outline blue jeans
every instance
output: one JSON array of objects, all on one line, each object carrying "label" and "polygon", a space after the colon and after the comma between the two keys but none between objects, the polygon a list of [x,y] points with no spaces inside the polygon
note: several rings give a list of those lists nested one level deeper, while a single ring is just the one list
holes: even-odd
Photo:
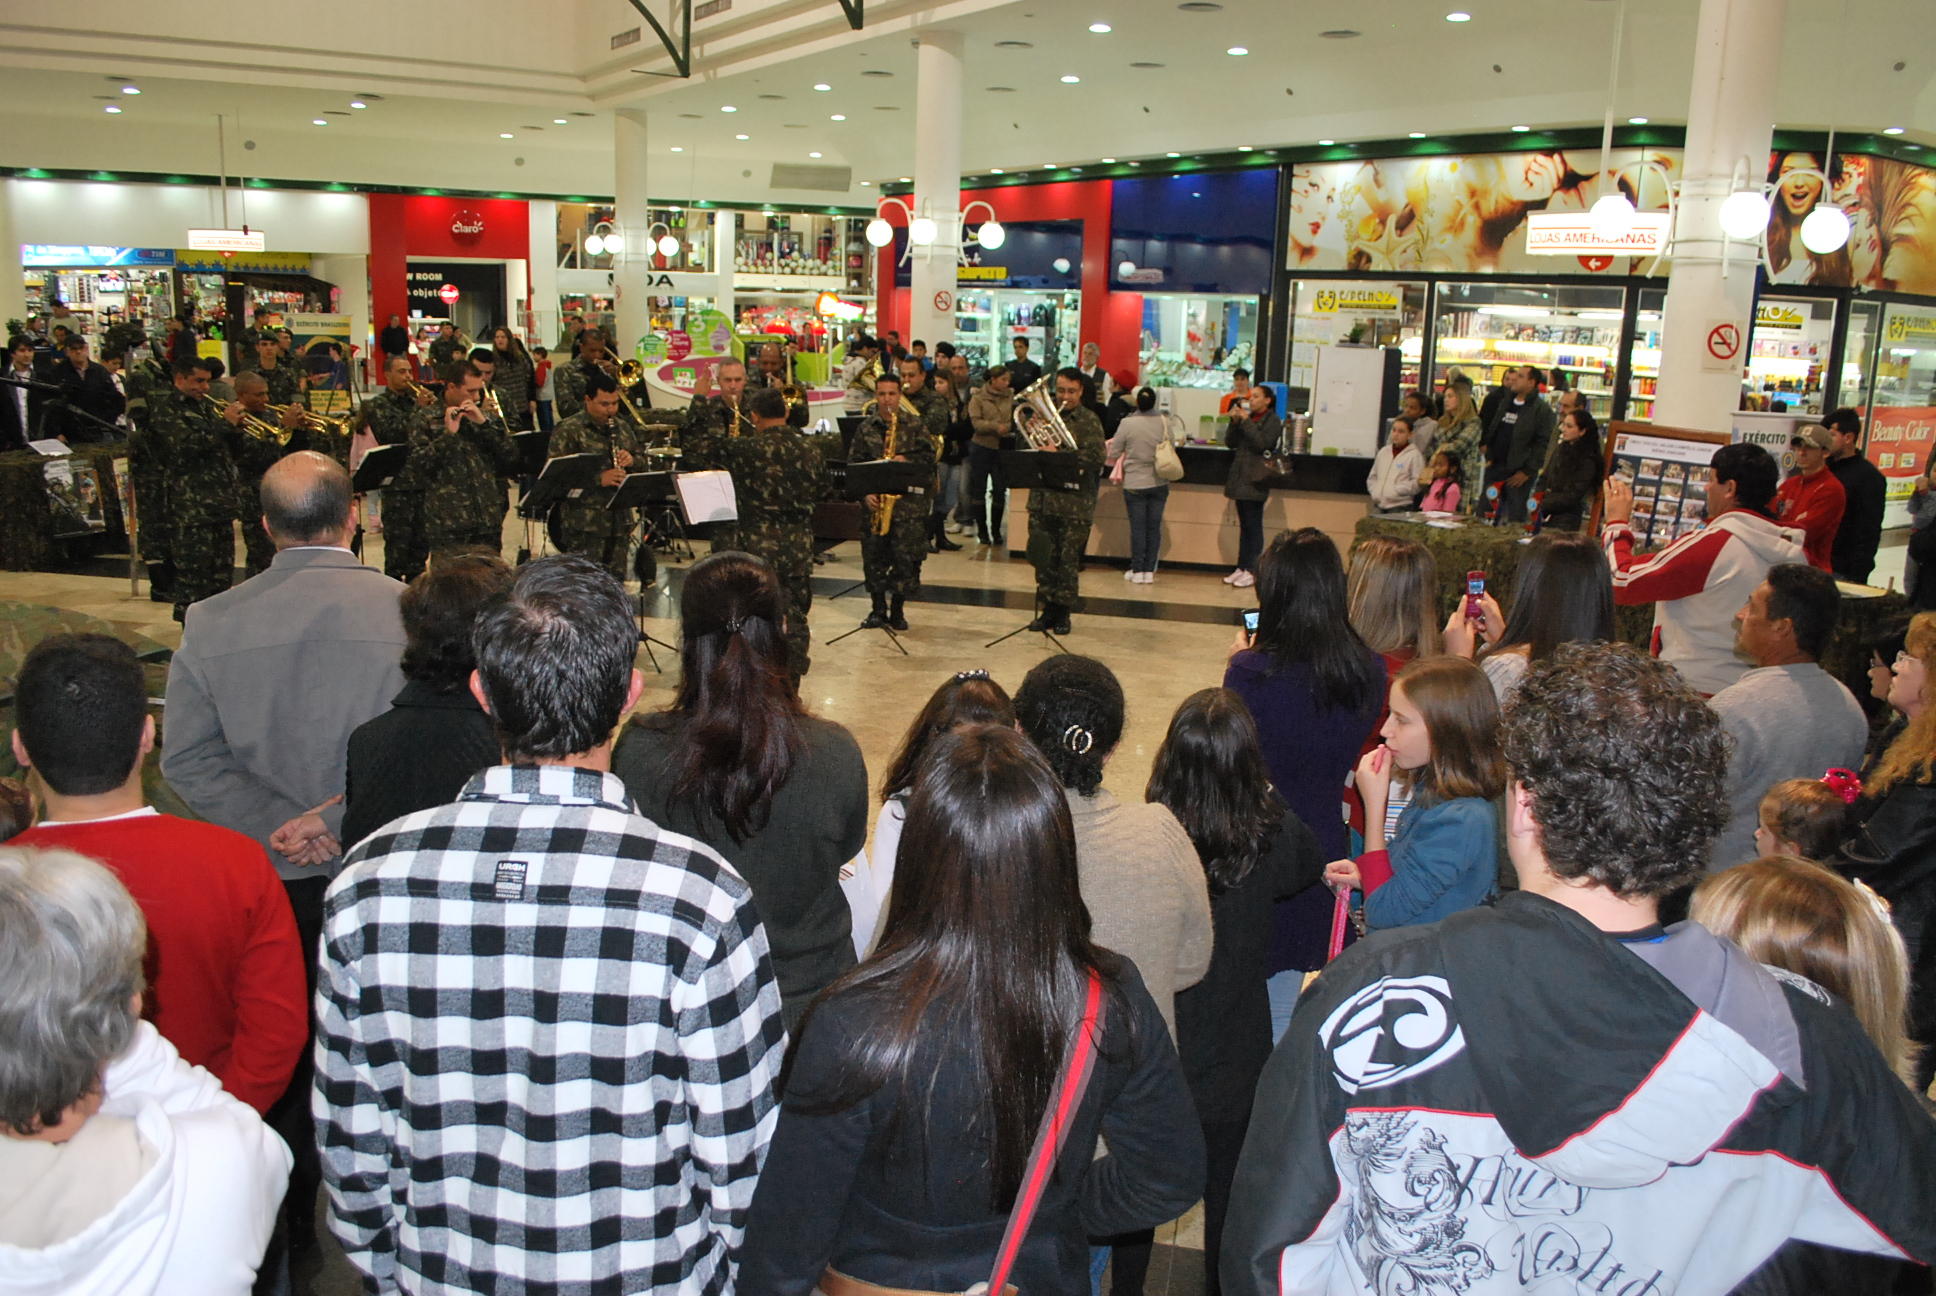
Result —
[{"label": "blue jeans", "polygon": [[1130,570],[1137,572],[1155,572],[1162,540],[1162,521],[1170,485],[1165,483],[1149,489],[1125,489],[1124,496],[1130,531]]},{"label": "blue jeans", "polygon": [[1295,969],[1289,969],[1272,975],[1267,982],[1273,1044],[1280,1040],[1288,1027],[1301,992],[1305,972]]},{"label": "blue jeans", "polygon": [[1254,575],[1258,559],[1263,547],[1263,513],[1266,500],[1245,501],[1234,501],[1239,523],[1239,546],[1236,567]]},{"label": "blue jeans", "polygon": [[935,500],[934,512],[945,516],[954,513],[959,501],[962,465],[941,464],[939,468],[939,490]]},{"label": "blue jeans", "polygon": [[538,425],[540,430],[547,432],[552,431],[554,419],[554,406],[552,401],[538,401],[537,405],[538,409]]},{"label": "blue jeans", "polygon": [[998,449],[971,444],[969,448],[969,469],[967,510],[976,523],[980,537],[986,540],[999,535],[1006,506],[1006,480]]}]

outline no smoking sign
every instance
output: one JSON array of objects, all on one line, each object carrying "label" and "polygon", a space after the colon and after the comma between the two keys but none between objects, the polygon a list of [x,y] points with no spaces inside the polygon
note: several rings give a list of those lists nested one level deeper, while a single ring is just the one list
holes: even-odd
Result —
[{"label": "no smoking sign", "polygon": [[952,292],[945,290],[935,292],[933,299],[933,305],[936,312],[947,313],[954,309],[954,298]]},{"label": "no smoking sign", "polygon": [[1706,335],[1702,362],[1704,370],[1727,371],[1739,368],[1744,338],[1742,328],[1737,322],[1728,320],[1712,321]]}]

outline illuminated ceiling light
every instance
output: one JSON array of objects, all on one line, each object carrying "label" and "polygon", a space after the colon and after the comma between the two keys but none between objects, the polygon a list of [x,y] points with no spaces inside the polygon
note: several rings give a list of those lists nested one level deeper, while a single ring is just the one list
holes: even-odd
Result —
[{"label": "illuminated ceiling light", "polygon": [[887,247],[893,240],[893,231],[888,222],[878,216],[869,222],[865,229],[865,238],[870,245],[877,248]]},{"label": "illuminated ceiling light", "polygon": [[1645,116],[1630,116],[1627,120],[1629,124],[1638,125],[1647,125],[1650,119]]},{"label": "illuminated ceiling light", "polygon": [[1000,175],[1005,173],[1004,168],[991,168],[991,174]]},{"label": "illuminated ceiling light", "polygon": [[[513,133],[507,132],[500,132],[498,137],[501,139],[513,139],[514,137]],[[319,120],[316,124],[325,124]]]},{"label": "illuminated ceiling light", "polygon": [[736,106],[730,105],[722,105],[719,111],[723,113],[736,113],[738,110]]},{"label": "illuminated ceiling light", "polygon": [[1237,152],[1248,152],[1253,151],[1251,146],[1237,146]]},{"label": "illuminated ceiling light", "polygon": [[938,235],[938,226],[934,220],[925,216],[916,218],[910,223],[909,230],[911,240],[918,246],[931,246]]},{"label": "illuminated ceiling light", "polygon": [[847,120],[846,114],[833,114],[830,118],[831,121],[836,122],[843,122]]},{"label": "illuminated ceiling light", "polygon": [[359,110],[368,108],[367,102],[359,99],[354,99],[349,102],[349,108]]},{"label": "illuminated ceiling light", "polygon": [[1409,138],[1414,139],[1422,139],[1427,137],[1424,132],[1413,131],[1408,133]]},{"label": "illuminated ceiling light", "polygon": [[113,104],[109,104],[104,107],[104,112],[111,114],[120,114],[123,110],[119,105]]},{"label": "illuminated ceiling light", "polygon": [[1532,129],[1528,126],[1524,125],[1515,125],[1511,127],[1512,133],[1527,133]]},{"label": "illuminated ceiling light", "polygon": [[1249,51],[1247,47],[1239,46],[1232,46],[1227,49],[1226,53],[1231,56],[1240,57],[1248,55]]},{"label": "illuminated ceiling light", "polygon": [[672,146],[670,151],[674,153],[681,153],[685,151],[683,146]]},{"label": "illuminated ceiling light", "polygon": [[1113,157],[1105,157],[1099,160],[1103,164],[1107,165],[1116,163],[1117,159]]},{"label": "illuminated ceiling light", "polygon": [[564,125],[569,124],[568,119],[562,118],[553,119],[553,124]]},{"label": "illuminated ceiling light", "polygon": [[1180,153],[1174,151],[1166,152],[1166,157],[1174,159],[1181,157]]},{"label": "illuminated ceiling light", "polygon": [[1063,75],[1060,79],[1063,84],[1078,84],[1080,80],[1079,76],[1071,74],[1069,75]]},{"label": "illuminated ceiling light", "polygon": [[1847,215],[1840,207],[1824,204],[1816,207],[1803,221],[1800,232],[1803,244],[1810,251],[1818,255],[1826,255],[1837,251],[1846,245],[1850,235],[1851,225]]},{"label": "illuminated ceiling light", "polygon": [[808,154],[811,159],[821,159],[823,155],[821,151],[813,151]]},{"label": "illuminated ceiling light", "polygon": [[832,88],[830,84],[824,83],[817,83],[812,87],[815,92],[830,92]]},{"label": "illuminated ceiling light", "polygon": [[1770,215],[1770,204],[1766,195],[1758,190],[1742,190],[1729,195],[1720,208],[1719,219],[1724,231],[1729,237],[1741,240],[1760,238],[1766,231]]},{"label": "illuminated ceiling light", "polygon": [[1089,25],[1088,29],[1091,33],[1098,34],[1109,34],[1113,29],[1109,23],[1103,22],[1096,22]]},{"label": "illuminated ceiling light", "polygon": [[899,183],[908,184],[913,183],[912,178],[910,177],[905,176],[897,178]]},{"label": "illuminated ceiling light", "polygon": [[1006,236],[1005,229],[998,220],[991,219],[982,223],[977,232],[977,240],[980,246],[989,250],[997,250],[1004,244]]},{"label": "illuminated ceiling light", "polygon": [[1471,21],[1471,16],[1468,12],[1462,11],[1453,11],[1445,14],[1445,21],[1453,23],[1463,23]]},{"label": "illuminated ceiling light", "polygon": [[1883,129],[1884,135],[1897,136],[1905,133],[1905,128],[1898,126],[1891,126]]},{"label": "illuminated ceiling light", "polygon": [[735,134],[735,139],[739,141],[746,141],[750,139],[750,135],[743,133]]},{"label": "illuminated ceiling light", "polygon": [[1320,139],[1315,142],[1320,146],[1328,147],[1335,145],[1336,141],[1332,139]]},{"label": "illuminated ceiling light", "polygon": [[133,84],[121,86],[121,94],[128,96],[137,96],[142,93],[141,89]]}]

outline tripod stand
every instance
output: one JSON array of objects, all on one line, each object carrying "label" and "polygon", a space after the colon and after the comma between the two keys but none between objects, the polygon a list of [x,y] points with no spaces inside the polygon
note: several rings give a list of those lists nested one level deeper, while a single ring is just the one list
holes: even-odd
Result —
[{"label": "tripod stand", "polygon": [[1032,632],[1041,634],[1059,652],[1066,654],[1070,652],[1055,632],[1046,628],[1033,630],[1035,622],[1031,621],[1004,634],[984,645],[985,648],[992,648],[1020,634]]},{"label": "tripod stand", "polygon": [[[614,515],[636,509],[639,515],[633,567],[640,583],[636,606],[639,637],[656,672],[663,673],[652,647],[656,645],[677,656],[678,648],[652,635],[645,627],[648,592],[656,587],[656,561],[649,564],[642,560],[650,557],[649,536],[653,525],[648,516],[650,506],[659,505],[663,515],[671,516],[676,524],[677,495],[673,473],[669,471],[628,472],[624,480],[614,491],[608,507]],[[612,544],[622,543],[632,532],[613,532]]]}]

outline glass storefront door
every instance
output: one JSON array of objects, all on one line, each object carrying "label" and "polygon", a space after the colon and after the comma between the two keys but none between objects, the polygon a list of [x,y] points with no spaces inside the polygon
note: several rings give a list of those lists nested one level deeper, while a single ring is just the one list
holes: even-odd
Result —
[{"label": "glass storefront door", "polygon": [[1012,338],[1022,337],[1030,341],[1029,356],[1046,373],[1077,364],[1079,353],[1081,292],[1077,290],[967,289],[958,290],[955,346],[974,370],[983,370],[995,363],[1006,363],[1014,358]]},{"label": "glass storefront door", "polygon": [[1882,309],[1881,303],[1869,301],[1850,302],[1850,314],[1838,386],[1834,398],[1834,405],[1861,407],[1870,402],[1869,388],[1874,369],[1874,355],[1879,335],[1879,322]]},{"label": "glass storefront door", "polygon": [[1651,421],[1654,402],[1658,387],[1666,289],[1647,288],[1639,290],[1636,306],[1636,327],[1629,358],[1630,377],[1624,418],[1634,421]]},{"label": "glass storefront door", "polygon": [[1833,299],[1765,296],[1757,304],[1754,327],[1750,335],[1743,389],[1747,408],[1760,411],[1822,413],[1836,309]]},{"label": "glass storefront door", "polygon": [[1867,454],[1889,480],[1884,526],[1907,525],[1907,503],[1917,478],[1928,474],[1931,453],[1936,452],[1936,308],[1890,302],[1883,307],[1880,343],[1876,353],[1872,403],[1867,412]]},{"label": "glass storefront door", "polygon": [[[1622,287],[1509,285],[1479,282],[1441,284],[1437,300],[1436,340],[1431,375],[1435,389],[1457,372],[1472,380],[1477,393],[1501,385],[1507,368],[1531,364],[1547,372],[1549,392],[1575,387],[1585,396],[1589,410],[1603,423],[1611,417],[1626,290]],[[1658,352],[1648,369],[1657,370]],[[1632,415],[1644,417],[1644,405]]]}]

